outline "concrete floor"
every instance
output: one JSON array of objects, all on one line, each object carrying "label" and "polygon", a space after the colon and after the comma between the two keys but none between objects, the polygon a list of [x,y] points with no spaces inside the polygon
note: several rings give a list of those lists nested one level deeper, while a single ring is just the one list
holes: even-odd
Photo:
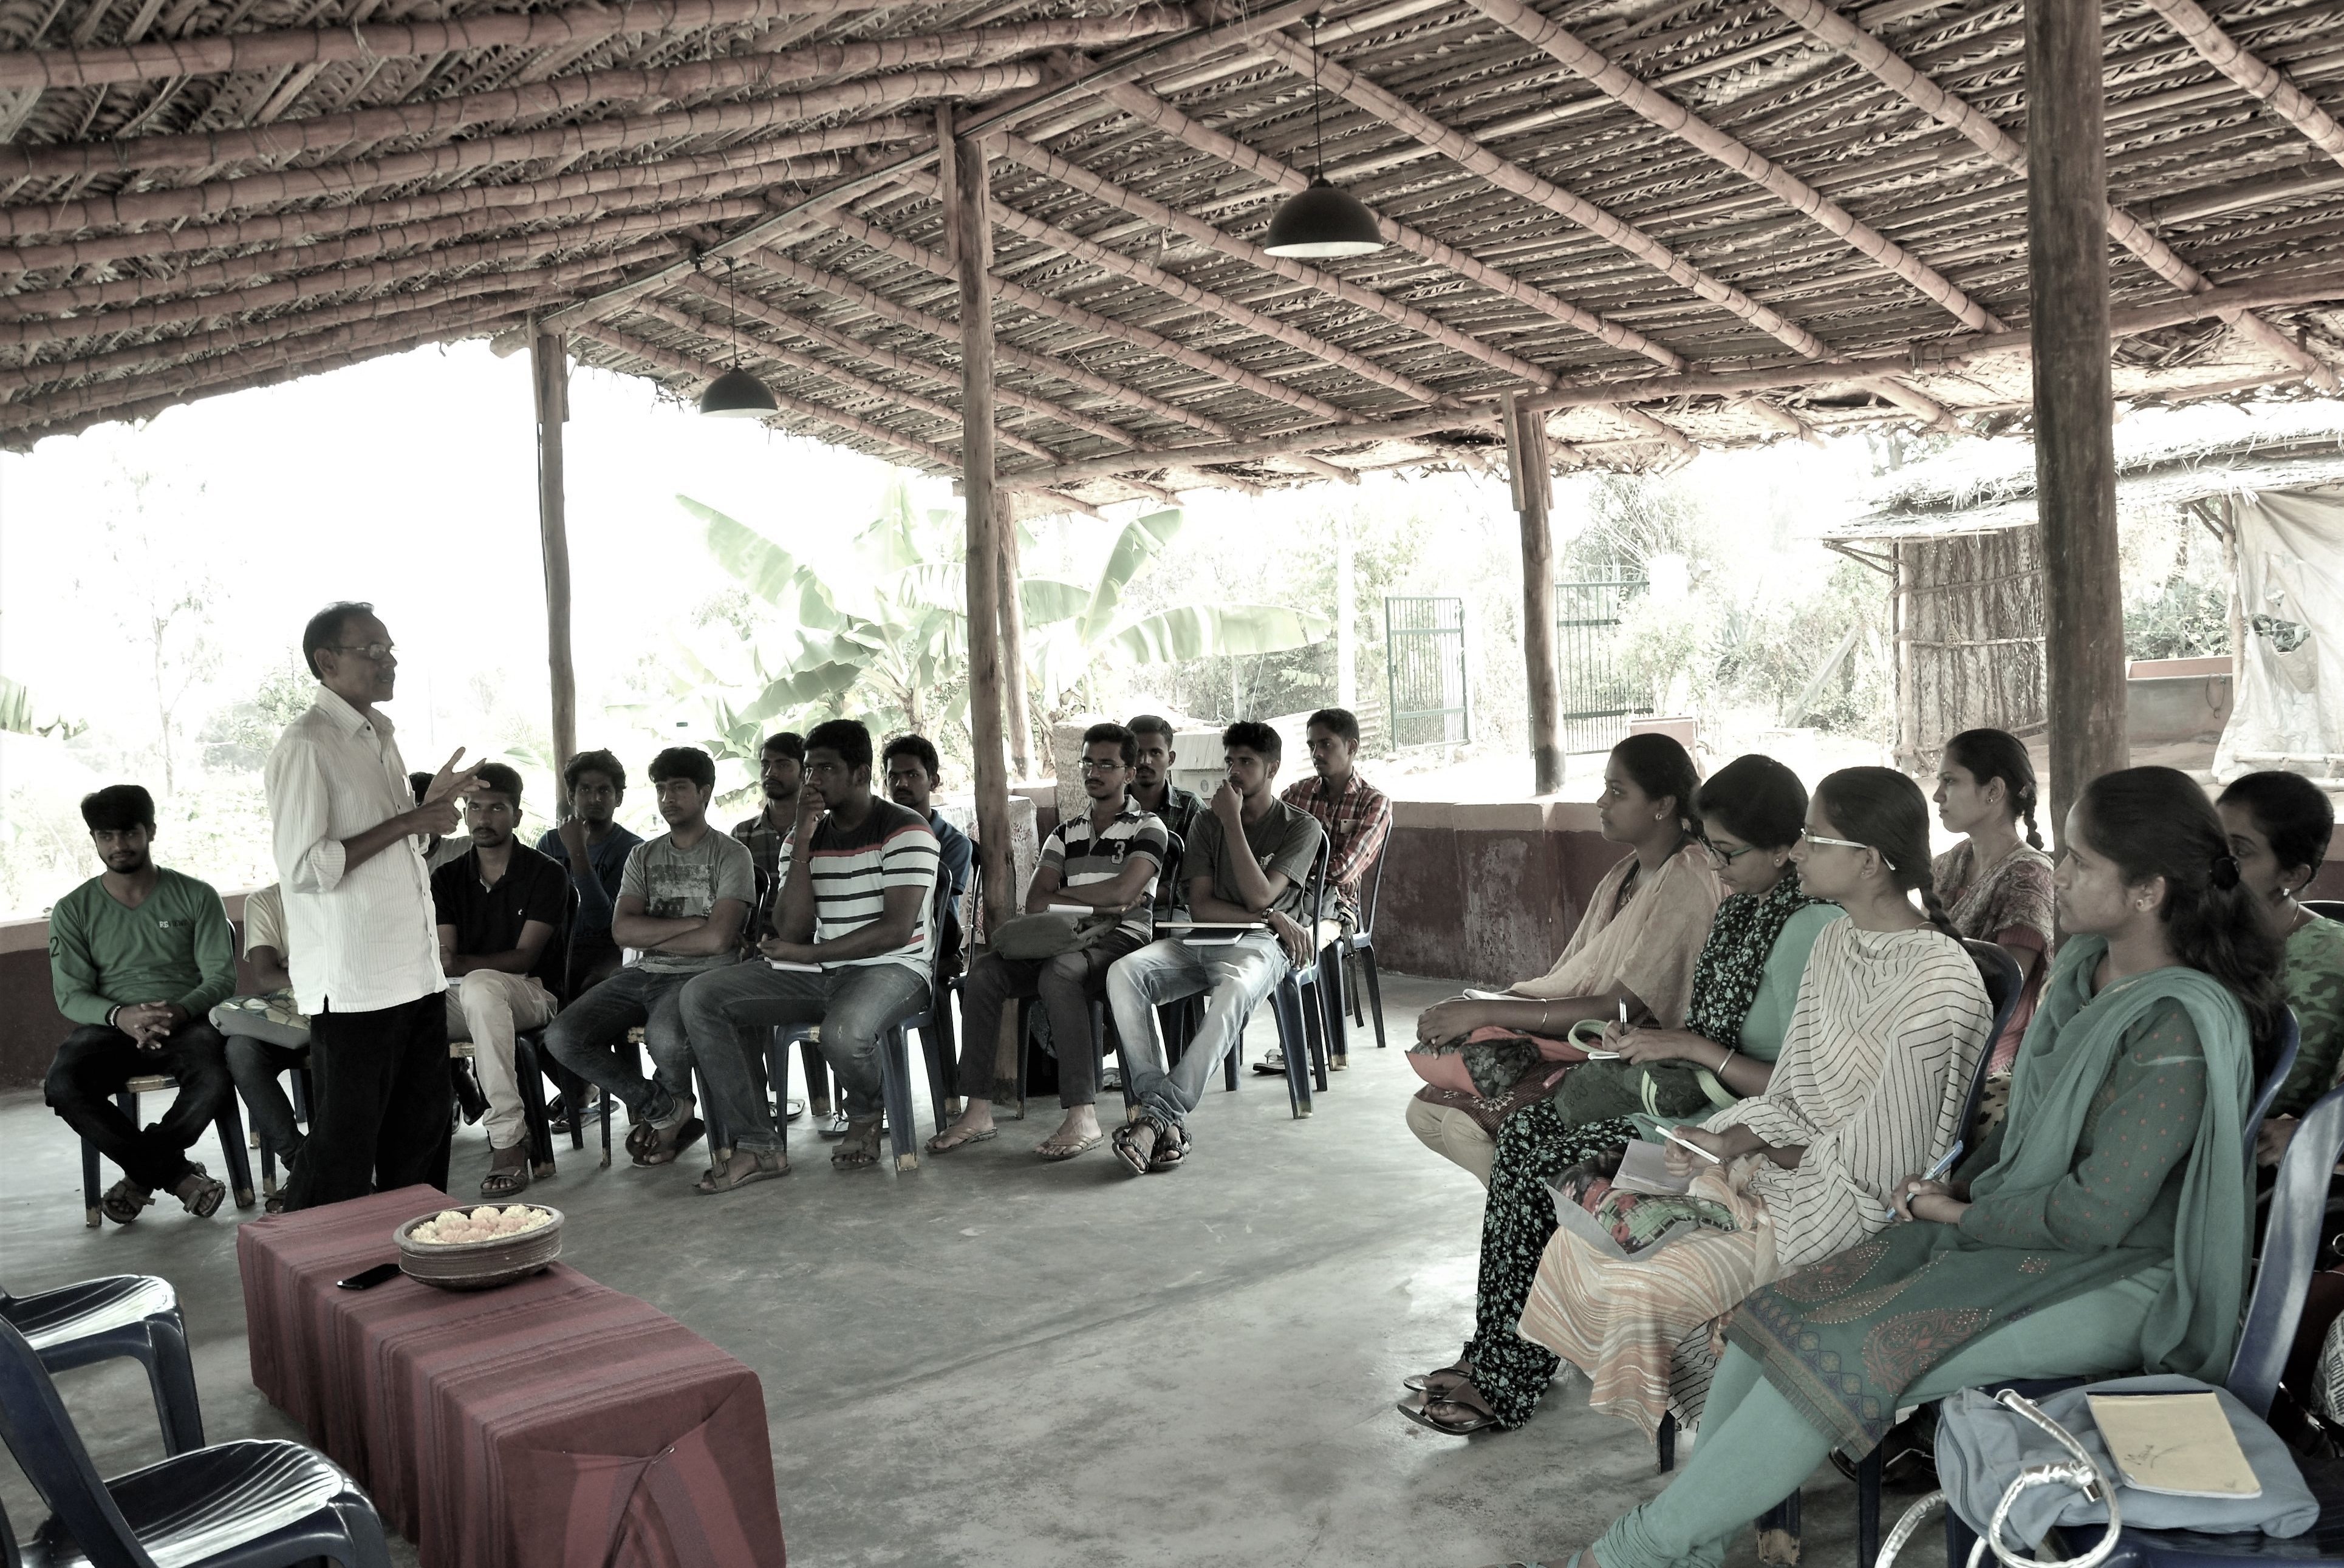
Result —
[{"label": "concrete floor", "polygon": [[[1560,1384],[1537,1420],[1518,1432],[1457,1441],[1421,1431],[1392,1410],[1402,1375],[1449,1362],[1470,1328],[1480,1190],[1409,1136],[1400,1117],[1417,1081],[1400,1057],[1418,1010],[1453,988],[1396,975],[1385,984],[1390,1050],[1362,1035],[1311,1120],[1292,1121],[1279,1081],[1248,1075],[1237,1095],[1212,1091],[1191,1124],[1196,1151],[1180,1172],[1132,1179],[1102,1150],[1066,1165],[1043,1165],[1028,1152],[1056,1123],[1056,1105],[1038,1104],[998,1138],[902,1174],[833,1172],[810,1132],[792,1138],[799,1170],[787,1180],[717,1200],[695,1196],[677,1171],[598,1171],[591,1144],[532,1192],[569,1215],[565,1260],[596,1279],[653,1302],[756,1369],[764,1383],[785,1539],[799,1568],[914,1563],[957,1568],[1390,1564],[1447,1568],[1566,1553],[1660,1486],[1651,1448],[1625,1425],[1586,1411],[1583,1384]],[[188,1319],[209,1436],[300,1436],[250,1387],[228,1211],[202,1222],[159,1206],[132,1228],[83,1228],[75,1145],[34,1094],[0,1096],[0,1145],[15,1151],[0,1211],[0,1282],[20,1292],[107,1271],[160,1272],[177,1287]],[[160,1457],[152,1407],[135,1365],[119,1363],[65,1374],[64,1393],[104,1473]],[[1825,1469],[1806,1492],[1806,1563],[1838,1566],[1853,1560],[1854,1492]],[[21,1528],[38,1515],[25,1481],[0,1456],[0,1499]],[[454,1180],[462,1191],[486,1165],[481,1133],[459,1134]],[[1934,1565],[1941,1555],[1932,1529],[1904,1560]],[[1256,1050],[1275,1037],[1266,1011],[1248,1033]],[[1732,1562],[1755,1563],[1746,1533]]]}]

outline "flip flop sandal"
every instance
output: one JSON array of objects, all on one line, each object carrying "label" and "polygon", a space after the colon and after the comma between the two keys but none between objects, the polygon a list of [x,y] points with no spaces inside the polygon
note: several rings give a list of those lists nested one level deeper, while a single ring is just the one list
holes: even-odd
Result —
[{"label": "flip flop sandal", "polygon": [[1116,1128],[1110,1139],[1111,1150],[1117,1160],[1134,1175],[1146,1175],[1157,1141],[1163,1134],[1163,1124],[1151,1115],[1143,1112],[1138,1118]]},{"label": "flip flop sandal", "polygon": [[[1468,1382],[1441,1394],[1429,1393],[1398,1402],[1399,1412],[1418,1424],[1443,1435],[1464,1437],[1498,1426],[1497,1417],[1473,1386]],[[1462,1412],[1458,1414],[1436,1414],[1436,1408]]]},{"label": "flip flop sandal", "polygon": [[684,1150],[700,1140],[705,1131],[705,1122],[692,1115],[671,1128],[655,1133],[648,1151],[635,1157],[634,1164],[644,1167],[660,1166],[673,1162]]},{"label": "flip flop sandal", "polygon": [[513,1197],[527,1190],[531,1181],[530,1144],[525,1141],[507,1149],[491,1149],[491,1167],[480,1182],[480,1194],[484,1200],[500,1201]]},{"label": "flip flop sandal", "polygon": [[[779,1154],[763,1155],[750,1151],[737,1150],[717,1159],[694,1184],[694,1191],[707,1196],[732,1191],[760,1181],[778,1179],[789,1174],[791,1167]],[[769,1159],[775,1162],[769,1166],[765,1161]]]},{"label": "flip flop sandal", "polygon": [[193,1169],[198,1182],[192,1195],[181,1199],[185,1211],[193,1217],[210,1218],[221,1207],[227,1189],[222,1181],[210,1178],[206,1168],[197,1164]]},{"label": "flip flop sandal", "polygon": [[833,1167],[844,1169],[867,1169],[874,1167],[879,1161],[884,1129],[884,1117],[851,1120],[844,1136],[831,1156]]},{"label": "flip flop sandal", "polygon": [[1040,1159],[1051,1161],[1060,1161],[1072,1159],[1100,1146],[1106,1140],[1105,1133],[1094,1133],[1067,1145],[1046,1141],[1034,1151]]},{"label": "flip flop sandal", "polygon": [[924,1146],[928,1153],[941,1155],[968,1145],[997,1138],[999,1131],[997,1127],[961,1134],[956,1136],[949,1130],[928,1140]]},{"label": "flip flop sandal", "polygon": [[121,1224],[128,1224],[135,1221],[145,1208],[152,1205],[154,1199],[151,1194],[138,1188],[126,1177],[108,1189],[101,1198],[100,1208],[106,1218]]},{"label": "flip flop sandal", "polygon": [[1272,1048],[1252,1065],[1252,1071],[1258,1075],[1269,1076],[1283,1076],[1287,1070],[1281,1049]]},{"label": "flip flop sandal", "polygon": [[1414,1392],[1435,1392],[1456,1381],[1470,1382],[1473,1368],[1469,1355],[1461,1354],[1458,1361],[1446,1367],[1429,1372],[1412,1375],[1403,1380],[1403,1387]]}]

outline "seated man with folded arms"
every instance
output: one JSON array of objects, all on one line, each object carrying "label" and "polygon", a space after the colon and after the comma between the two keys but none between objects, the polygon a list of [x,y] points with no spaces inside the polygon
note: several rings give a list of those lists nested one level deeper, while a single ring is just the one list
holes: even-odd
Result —
[{"label": "seated man with folded arms", "polygon": [[922,815],[873,795],[871,733],[861,722],[838,719],[817,726],[806,738],[805,784],[785,853],[776,936],[759,944],[766,960],[695,978],[683,993],[682,1014],[712,1101],[733,1145],[712,1151],[712,1167],[696,1190],[715,1194],[788,1173],[783,1129],[775,1123],[761,1069],[764,1030],[774,1025],[820,1023],[823,1055],[838,1078],[850,1124],[831,1161],[844,1168],[869,1167],[878,1160],[884,1113],[878,1041],[886,1030],[928,1007],[935,945],[939,864],[936,837]]},{"label": "seated man with folded arms", "polygon": [[576,999],[620,969],[623,954],[610,931],[629,855],[643,839],[614,819],[627,786],[624,768],[609,750],[596,749],[577,753],[562,768],[569,800],[569,814],[540,838],[535,849],[566,869],[578,898],[561,994]]},{"label": "seated man with folded arms", "polygon": [[[45,1079],[45,1101],[76,1131],[126,1173],[102,1196],[101,1211],[120,1224],[135,1221],[157,1191],[168,1191],[194,1215],[207,1218],[217,1211],[227,1189],[187,1156],[233,1092],[222,1040],[207,1015],[235,990],[234,934],[218,894],[207,884],[153,864],[149,848],[156,833],[151,796],[138,785],[116,785],[84,797],[80,809],[105,871],[58,900],[49,914],[49,941],[56,1006],[76,1027],[61,1045]],[[177,1081],[173,1103],[158,1122],[141,1131],[113,1101],[133,1078],[159,1073]]]},{"label": "seated man with folded arms", "polygon": [[[1177,759],[1171,721],[1156,714],[1141,714],[1129,721],[1137,750],[1130,795],[1139,809],[1157,818],[1167,832],[1184,845],[1204,804],[1198,795],[1170,781]],[[1167,863],[1159,882],[1155,912],[1160,917],[1185,910],[1187,889],[1176,861]]]},{"label": "seated man with folded arms", "polygon": [[[557,1060],[626,1104],[633,1125],[625,1143],[637,1166],[669,1164],[706,1130],[696,1111],[692,1078],[692,1050],[685,1029],[681,999],[689,981],[739,962],[745,918],[754,901],[753,864],[748,849],[705,819],[716,779],[713,760],[700,748],[678,747],[661,751],[649,769],[668,832],[637,846],[628,857],[611,930],[618,943],[639,950],[631,962],[569,1003],[546,1030],[547,1046]],[[625,1033],[643,1026],[654,1076],[644,1078]]]},{"label": "seated man with folded arms", "polygon": [[[301,1068],[308,1061],[310,1028],[294,996],[289,968],[289,950],[280,886],[272,884],[248,895],[244,902],[245,957],[260,989],[255,994],[232,996],[211,1010],[211,1021],[224,1037],[227,1064],[259,1144],[290,1172],[307,1138],[298,1128],[294,1110],[279,1081],[283,1073]],[[281,1194],[270,1198],[270,1212],[281,1211]]]},{"label": "seated man with folded arms", "polygon": [[[1312,714],[1308,722],[1308,739],[1314,776],[1289,786],[1280,799],[1317,818],[1329,839],[1327,886],[1335,901],[1330,911],[1346,937],[1358,929],[1365,882],[1389,834],[1393,816],[1389,798],[1361,779],[1355,767],[1360,732],[1357,718],[1348,709],[1329,707]],[[1347,1067],[1347,1039],[1339,1030],[1330,1043],[1329,1066],[1339,1070]],[[1282,1053],[1273,1047],[1255,1064],[1257,1073],[1283,1073]]]},{"label": "seated man with folded arms", "polygon": [[522,785],[518,772],[502,763],[482,763],[467,799],[465,823],[470,836],[467,854],[432,872],[431,886],[441,966],[450,983],[446,993],[449,1040],[473,1044],[473,1063],[487,1101],[486,1127],[492,1159],[480,1189],[481,1198],[503,1201],[530,1186],[531,1160],[517,1063],[517,1033],[548,1024],[559,1010],[558,991],[565,956],[557,939],[567,919],[568,878],[556,862],[515,841]]},{"label": "seated man with folded arms", "polygon": [[960,910],[970,882],[975,859],[974,842],[933,806],[933,794],[941,779],[939,758],[932,742],[915,734],[904,734],[889,740],[883,749],[881,762],[889,799],[920,814],[937,838],[941,867],[949,874],[950,896],[937,954],[941,978],[948,980],[961,972],[965,960]]},{"label": "seated man with folded arms", "polygon": [[1130,729],[1103,722],[1086,730],[1081,779],[1092,809],[1056,827],[1045,843],[1026,904],[1027,913],[1041,913],[1055,904],[1123,913],[1121,922],[1094,945],[1042,960],[1017,960],[987,951],[972,965],[963,1000],[965,1030],[957,1080],[967,1107],[952,1126],[927,1143],[935,1154],[995,1136],[991,1102],[1001,1018],[1010,1000],[1040,997],[1047,1012],[1056,1053],[1064,1121],[1035,1151],[1045,1160],[1070,1160],[1104,1141],[1095,1106],[1096,1060],[1088,1002],[1104,993],[1108,968],[1150,940],[1155,886],[1167,850],[1162,822],[1136,805],[1127,793],[1137,746]]},{"label": "seated man with folded arms", "polygon": [[[1277,799],[1272,789],[1283,747],[1278,733],[1265,723],[1239,721],[1223,732],[1227,775],[1192,826],[1182,868],[1192,920],[1258,927],[1224,944],[1159,940],[1113,964],[1106,982],[1130,1088],[1141,1115],[1115,1131],[1114,1152],[1134,1174],[1174,1169],[1190,1151],[1185,1120],[1249,1016],[1292,964],[1308,963],[1317,939],[1305,926],[1308,878],[1323,836],[1315,818]],[[1177,1064],[1168,1070],[1156,1010],[1159,1004],[1200,993],[1207,995],[1204,1015]]]}]

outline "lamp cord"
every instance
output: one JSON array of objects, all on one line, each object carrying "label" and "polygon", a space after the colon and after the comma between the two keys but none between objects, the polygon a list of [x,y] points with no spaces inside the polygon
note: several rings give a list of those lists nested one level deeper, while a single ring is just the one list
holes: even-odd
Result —
[{"label": "lamp cord", "polygon": [[1315,12],[1308,20],[1311,35],[1314,137],[1314,180],[1323,179],[1323,97],[1319,82],[1319,59],[1318,36],[1322,15]]}]

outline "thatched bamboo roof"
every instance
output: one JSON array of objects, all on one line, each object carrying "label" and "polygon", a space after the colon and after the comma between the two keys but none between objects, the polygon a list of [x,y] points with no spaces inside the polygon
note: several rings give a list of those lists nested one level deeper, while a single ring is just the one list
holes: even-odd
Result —
[{"label": "thatched bamboo roof", "polygon": [[[1480,461],[1506,390],[1546,407],[1562,459],[1629,467],[1884,419],[2007,424],[2028,405],[2021,6],[2014,0],[1305,0],[1252,11],[1076,0],[652,0],[622,6],[433,0],[0,0],[0,443],[10,445],[440,340],[559,330],[585,362],[653,377],[688,397],[739,353],[782,400],[782,425],[939,472],[958,460],[956,304],[935,175],[939,107],[991,137],[1003,484],[1036,506],[1094,505],[1197,483],[1283,483],[1402,460]],[[2117,0],[2107,31],[2117,394],[2177,400],[2256,386],[2333,387],[2344,337],[2344,81],[2339,0],[2234,0],[2213,16],[2189,0]],[[1258,248],[1272,212],[1313,166],[1312,75],[1325,86],[1326,170],[1379,212],[1389,247],[1354,261],[1281,262]]]}]

